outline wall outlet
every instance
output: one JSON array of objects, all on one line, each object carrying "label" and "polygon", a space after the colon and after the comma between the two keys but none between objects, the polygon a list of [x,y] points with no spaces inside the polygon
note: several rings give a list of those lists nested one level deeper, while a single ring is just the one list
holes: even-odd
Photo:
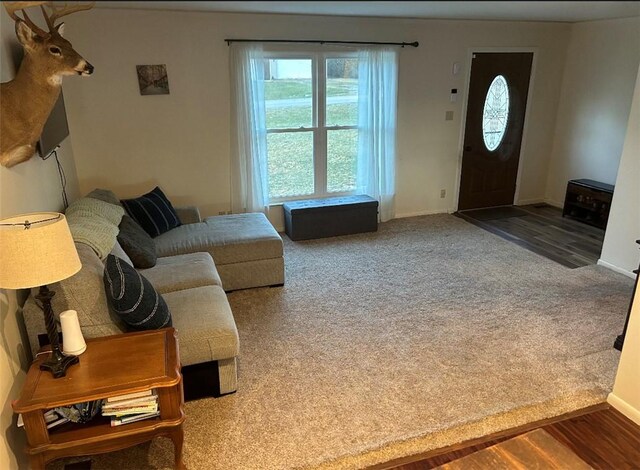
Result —
[{"label": "wall outlet", "polygon": [[446,189],[441,189],[440,194],[440,198],[445,198],[446,196]]},{"label": "wall outlet", "polygon": [[454,112],[452,111],[446,111],[445,116],[445,121],[451,121],[453,120]]}]

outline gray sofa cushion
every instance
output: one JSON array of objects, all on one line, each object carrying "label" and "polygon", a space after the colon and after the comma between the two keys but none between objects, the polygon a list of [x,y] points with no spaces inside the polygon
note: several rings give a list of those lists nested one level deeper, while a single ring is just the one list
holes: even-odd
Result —
[{"label": "gray sofa cushion", "polygon": [[122,206],[119,200],[113,192],[109,190],[105,189],[95,189],[89,193],[86,197],[95,198],[115,205]]},{"label": "gray sofa cushion", "polygon": [[80,324],[95,325],[102,325],[114,322],[108,307],[103,284],[103,277],[104,265],[90,246],[80,243],[75,243],[82,266],[81,270],[70,278],[55,284],[52,288],[56,293],[53,301],[55,313],[59,313],[64,310],[73,309],[77,311]]},{"label": "gray sofa cushion", "polygon": [[182,224],[188,224],[202,222],[199,210],[196,206],[183,206],[181,207],[174,207],[175,210]]},{"label": "gray sofa cushion", "polygon": [[134,219],[125,214],[122,219],[119,225],[119,231],[117,239],[123,249],[127,254],[135,268],[144,269],[153,267],[156,263],[157,257],[155,243],[153,239],[139,225]]},{"label": "gray sofa cushion", "polygon": [[249,261],[242,263],[232,263],[217,266],[218,273],[223,283],[223,287],[227,292],[242,289],[265,286],[278,286],[284,284],[284,265],[283,258],[271,258],[261,260]]},{"label": "gray sofa cushion", "polygon": [[196,253],[158,258],[155,266],[151,268],[140,271],[151,283],[155,287],[157,291],[163,293],[204,286],[222,286],[220,278],[210,254],[202,252]]},{"label": "gray sofa cushion", "polygon": [[120,258],[127,262],[129,264],[133,266],[133,263],[121,246],[117,240],[116,242],[110,253],[111,254]]},{"label": "gray sofa cushion", "polygon": [[[115,332],[124,332],[124,326],[117,318],[111,314],[108,308],[103,282],[104,265],[90,246],[80,243],[75,243],[82,266],[78,273],[63,281],[49,285],[50,289],[55,292],[52,302],[54,313],[58,315],[65,310],[72,309],[77,311],[78,318],[84,335],[88,338],[87,331],[100,332],[107,326]],[[33,354],[39,349],[38,335],[46,332],[42,311],[33,299],[38,289],[34,289],[24,306],[23,313],[30,344]]]},{"label": "gray sofa cushion", "polygon": [[179,226],[155,238],[157,252],[159,256],[166,256],[203,251],[210,252],[217,266],[232,263],[237,263],[262,259],[278,258],[283,256],[283,246],[281,238],[262,212],[209,217],[202,222]]},{"label": "gray sofa cushion", "polygon": [[113,255],[108,255],[104,270],[104,287],[109,305],[113,312],[119,316],[124,323],[132,330],[145,330],[158,329],[172,326],[171,314],[163,298],[153,287],[147,279],[126,262]]},{"label": "gray sofa cushion", "polygon": [[223,359],[233,358],[239,354],[239,339],[234,319],[225,294],[221,287],[215,286],[206,286],[196,288],[167,293],[163,295],[173,315],[173,325],[178,331],[180,342],[180,358],[183,365],[193,364]]}]

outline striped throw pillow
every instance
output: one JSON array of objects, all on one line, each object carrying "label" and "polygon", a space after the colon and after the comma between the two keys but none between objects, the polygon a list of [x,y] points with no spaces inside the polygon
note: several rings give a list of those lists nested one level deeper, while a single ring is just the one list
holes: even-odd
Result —
[{"label": "striped throw pillow", "polygon": [[110,254],[106,259],[103,278],[107,301],[112,312],[116,314],[132,331],[158,329],[172,326],[171,315],[164,299],[155,289],[148,280],[122,259]]},{"label": "striped throw pillow", "polygon": [[181,223],[176,212],[171,203],[158,186],[150,192],[137,198],[122,200],[121,202],[127,212],[151,237],[155,237],[172,229],[182,224]]}]

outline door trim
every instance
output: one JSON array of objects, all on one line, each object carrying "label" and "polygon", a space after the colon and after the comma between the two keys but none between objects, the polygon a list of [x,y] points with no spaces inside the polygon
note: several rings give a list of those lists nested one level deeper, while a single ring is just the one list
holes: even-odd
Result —
[{"label": "door trim", "polygon": [[462,114],[460,120],[460,125],[456,172],[456,179],[454,187],[454,212],[458,210],[460,186],[462,171],[463,150],[465,133],[472,60],[472,56],[474,52],[481,53],[533,53],[532,61],[525,113],[520,150],[513,205],[519,200],[523,167],[525,162],[525,150],[527,142],[529,118],[529,114],[531,107],[537,64],[537,59],[539,51],[539,47],[469,47],[467,50],[465,81],[463,87],[464,91],[462,103]]}]

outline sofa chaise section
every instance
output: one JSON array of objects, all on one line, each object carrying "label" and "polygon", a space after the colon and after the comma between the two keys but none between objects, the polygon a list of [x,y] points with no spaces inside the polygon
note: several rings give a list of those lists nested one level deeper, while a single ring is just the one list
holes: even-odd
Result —
[{"label": "sofa chaise section", "polygon": [[[284,284],[284,268],[283,245],[281,237],[262,212],[209,217],[200,222],[186,223],[154,238],[158,256],[173,256],[187,253],[208,252],[213,258],[225,291],[266,286],[276,286]],[[191,220],[195,220],[194,213],[179,212],[179,217]]]}]

